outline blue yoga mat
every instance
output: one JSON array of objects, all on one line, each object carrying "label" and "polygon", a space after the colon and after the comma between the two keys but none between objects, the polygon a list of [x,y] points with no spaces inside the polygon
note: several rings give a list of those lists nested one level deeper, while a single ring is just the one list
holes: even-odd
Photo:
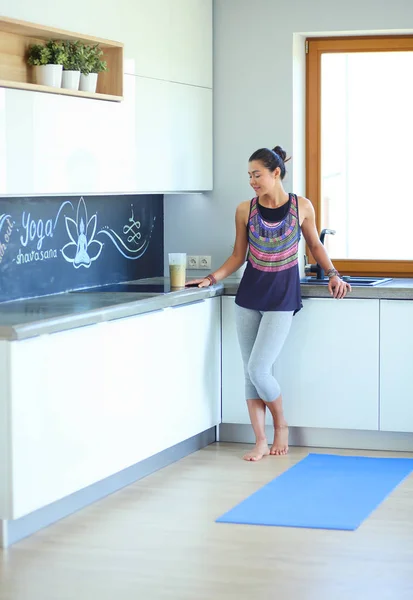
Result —
[{"label": "blue yoga mat", "polygon": [[370,514],[413,470],[413,459],[405,458],[376,458],[322,454],[310,454],[305,458],[219,518],[216,522],[259,525],[344,530],[355,530]]}]

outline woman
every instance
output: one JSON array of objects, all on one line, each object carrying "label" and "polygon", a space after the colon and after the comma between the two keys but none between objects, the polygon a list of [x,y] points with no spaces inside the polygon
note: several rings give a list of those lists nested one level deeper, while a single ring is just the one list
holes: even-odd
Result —
[{"label": "woman", "polygon": [[[250,201],[243,202],[236,208],[236,239],[233,253],[221,267],[207,277],[190,282],[201,287],[206,287],[229,276],[243,265],[248,248],[247,265],[236,296],[236,326],[244,366],[246,398],[251,422],[256,440],[254,448],[243,457],[248,461],[257,461],[268,455],[285,455],[288,451],[288,426],[284,417],[281,391],[278,383],[272,374],[272,367],[288,335],[294,314],[302,308],[298,259],[299,238],[302,232],[312,255],[329,278],[328,288],[333,298],[343,298],[351,288],[339,276],[318,236],[313,207],[309,199],[285,192],[282,181],[285,176],[286,153],[279,145],[272,149],[262,148],[253,153],[249,160],[249,179],[256,196]],[[274,425],[274,441],[269,449],[265,431],[265,414],[267,406],[271,413]]]}]

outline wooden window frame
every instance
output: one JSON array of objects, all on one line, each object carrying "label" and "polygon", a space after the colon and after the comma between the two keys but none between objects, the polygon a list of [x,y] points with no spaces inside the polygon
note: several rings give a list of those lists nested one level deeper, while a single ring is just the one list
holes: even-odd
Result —
[{"label": "wooden window frame", "polygon": [[[306,43],[307,52],[306,59],[306,193],[315,208],[317,229],[321,229],[321,57],[323,53],[403,51],[413,51],[413,36],[377,36],[371,37],[307,38]],[[367,275],[401,277],[413,277],[413,260],[387,260],[343,259],[333,258],[334,266],[343,274],[356,275],[360,276]],[[306,255],[310,256],[308,248]]]}]

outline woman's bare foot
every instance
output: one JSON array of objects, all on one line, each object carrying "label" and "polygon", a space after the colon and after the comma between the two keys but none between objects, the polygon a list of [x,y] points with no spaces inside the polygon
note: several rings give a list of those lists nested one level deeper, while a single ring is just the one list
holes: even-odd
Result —
[{"label": "woman's bare foot", "polygon": [[257,442],[254,447],[251,451],[244,455],[243,459],[247,461],[253,461],[255,462],[261,460],[265,456],[269,456],[270,452],[267,441],[263,441],[261,442]]},{"label": "woman's bare foot", "polygon": [[288,440],[289,432],[287,423],[283,425],[274,426],[274,441],[270,451],[270,455],[287,455],[289,447],[288,444]]}]

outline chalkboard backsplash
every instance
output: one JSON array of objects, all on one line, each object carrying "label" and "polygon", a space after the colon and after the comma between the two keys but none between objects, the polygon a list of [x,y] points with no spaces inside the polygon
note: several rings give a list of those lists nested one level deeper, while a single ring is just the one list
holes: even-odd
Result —
[{"label": "chalkboard backsplash", "polygon": [[45,295],[142,278],[161,276],[163,272],[163,195],[134,196],[123,195],[119,196],[89,196],[29,198],[0,198],[0,302]]}]

